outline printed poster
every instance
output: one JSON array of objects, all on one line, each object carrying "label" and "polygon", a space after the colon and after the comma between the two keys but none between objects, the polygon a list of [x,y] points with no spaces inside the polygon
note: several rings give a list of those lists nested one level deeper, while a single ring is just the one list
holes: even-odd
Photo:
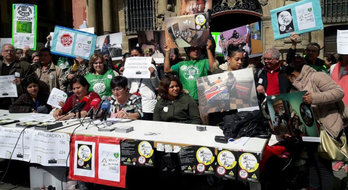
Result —
[{"label": "printed poster", "polygon": [[95,178],[95,154],[96,156],[95,148],[96,144],[95,142],[79,141],[75,141],[75,145],[74,164],[74,175],[76,175]]},{"label": "printed poster", "polygon": [[348,53],[348,30],[337,30],[337,53],[340,54],[347,55]]},{"label": "printed poster", "polygon": [[316,121],[311,105],[304,103],[302,97],[306,92],[305,90],[300,92],[288,93],[272,96],[267,96],[267,105],[272,124],[273,130],[277,135],[282,135],[289,134],[292,136],[302,136],[303,134],[314,137],[319,137],[319,132],[316,125]]},{"label": "printed poster", "polygon": [[180,15],[184,15],[195,14],[200,13],[207,12],[212,9],[212,0],[204,0],[206,1],[198,0],[181,0],[181,8]]},{"label": "printed poster", "polygon": [[206,76],[197,78],[197,88],[199,99],[199,107],[200,113],[204,113],[204,114],[223,111],[233,110],[238,109],[258,106],[258,104],[254,81],[254,77],[253,72],[251,68],[234,71],[227,71],[223,73]]},{"label": "printed poster", "polygon": [[70,145],[70,135],[63,133],[58,133],[39,131],[34,131],[32,140],[31,157],[31,163],[36,163],[45,166],[63,166],[65,167],[70,164],[67,161]]},{"label": "printed poster", "polygon": [[275,41],[276,40],[288,37],[294,32],[300,34],[323,29],[323,25],[321,9],[320,0],[305,0],[294,3],[278,8],[274,9],[270,11],[274,36]]},{"label": "printed poster", "polygon": [[121,155],[120,154],[120,145],[101,143],[99,143],[99,161],[98,165],[99,167],[98,169],[99,179],[120,182],[120,166],[121,168],[120,159]]},{"label": "printed poster", "polygon": [[258,154],[252,153],[246,153],[240,152],[238,155],[238,162],[239,166],[238,171],[238,178],[240,181],[244,181],[259,182],[260,174],[260,157]]},{"label": "printed poster", "polygon": [[122,58],[122,33],[112,33],[114,34],[110,34],[99,36],[98,35],[96,45],[95,52],[96,53],[102,53],[110,55],[110,56],[112,59],[113,60],[121,60]]},{"label": "printed poster", "polygon": [[53,37],[52,42],[51,52],[58,55],[75,58],[79,56],[84,59],[89,60],[89,57],[94,53],[95,49],[97,36],[93,34],[73,29],[59,26],[56,26],[55,28]]},{"label": "printed poster", "polygon": [[153,141],[149,141],[131,140],[125,140],[121,142],[121,161],[122,165],[144,166],[149,167],[154,167],[154,145]]},{"label": "printed poster", "polygon": [[12,44],[13,44],[15,48],[19,48],[21,49],[27,46],[29,46],[31,50],[36,50],[37,32],[36,33],[37,27],[37,7],[36,5],[28,4],[13,4],[12,7]]},{"label": "printed poster", "polygon": [[164,52],[163,48],[165,44],[165,32],[163,31],[138,31],[138,38],[139,46],[142,50],[144,54],[144,56],[153,58],[156,64],[159,64],[164,63]]},{"label": "printed poster", "polygon": [[209,25],[209,20],[208,13],[203,13],[199,14],[189,15],[175,17],[171,17],[165,18],[165,24],[166,28],[165,32],[166,40],[166,44],[171,48],[183,47],[198,46],[202,46],[206,44],[207,40],[210,36]]},{"label": "printed poster", "polygon": [[215,173],[220,176],[229,179],[236,179],[237,169],[238,168],[237,166],[238,152],[234,152],[230,150],[219,150],[217,155],[216,158],[217,165],[216,168]]},{"label": "printed poster", "polygon": [[128,57],[125,62],[125,67],[123,75],[124,76],[128,78],[150,78],[151,74],[149,70],[149,68],[151,65],[152,58],[150,57]]},{"label": "printed poster", "polygon": [[32,129],[27,129],[23,132],[24,128],[15,128],[11,127],[11,128],[0,127],[0,158],[6,159],[10,159],[12,154],[12,159],[17,160],[29,162],[31,158],[32,136],[34,130]]}]

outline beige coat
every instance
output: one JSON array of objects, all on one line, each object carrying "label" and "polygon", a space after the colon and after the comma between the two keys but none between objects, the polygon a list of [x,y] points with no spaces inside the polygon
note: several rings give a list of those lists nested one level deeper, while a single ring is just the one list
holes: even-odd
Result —
[{"label": "beige coat", "polygon": [[55,87],[64,91],[65,91],[65,87],[61,84],[61,79],[63,75],[63,71],[57,66],[52,63],[51,62],[49,69],[45,71],[42,70],[42,67],[36,69],[35,73],[36,73],[40,80],[44,82],[48,85],[49,89],[49,92],[51,92],[54,87]]},{"label": "beige coat", "polygon": [[313,110],[315,114],[316,119],[319,119],[325,127],[327,132],[334,137],[337,137],[339,133],[343,128],[343,123],[342,118],[338,111],[338,108],[336,102],[340,101],[344,96],[344,92],[342,88],[334,81],[333,81],[329,75],[323,72],[316,72],[311,66],[304,65],[300,74],[294,81],[293,86],[298,90],[302,91],[306,90],[312,94],[312,104]]}]

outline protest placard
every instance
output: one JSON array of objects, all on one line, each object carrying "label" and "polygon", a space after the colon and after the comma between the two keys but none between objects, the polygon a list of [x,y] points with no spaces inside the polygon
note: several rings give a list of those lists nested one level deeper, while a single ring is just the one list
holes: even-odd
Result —
[{"label": "protest placard", "polygon": [[95,49],[97,36],[93,34],[73,29],[59,26],[56,26],[55,28],[53,37],[52,42],[51,52],[58,55],[75,58],[78,56],[84,59],[90,60],[89,59],[89,57],[93,54]]},{"label": "protest placard", "polygon": [[323,29],[323,25],[322,18],[320,0],[305,0],[294,3],[278,8],[274,9],[270,11],[271,14],[272,26],[274,34],[274,39],[276,40],[288,37],[294,32],[300,34]]},{"label": "protest placard", "polygon": [[28,4],[13,4],[12,7],[12,11],[13,15],[12,20],[12,43],[15,47],[16,48],[23,48],[27,46],[32,50],[36,50],[37,26],[37,7],[36,5]]},{"label": "protest placard", "polygon": [[165,44],[165,32],[163,31],[138,31],[138,38],[139,46],[142,50],[144,54],[144,56],[151,56],[154,60],[156,64],[159,64],[164,63],[164,56],[163,52],[165,51],[161,48],[163,48]]},{"label": "protest placard", "polygon": [[208,12],[209,9],[212,9],[212,0],[207,0],[203,1],[199,0],[181,0],[181,8],[180,15],[184,15],[195,14],[199,13]]},{"label": "protest placard", "polygon": [[0,98],[9,97],[18,97],[17,91],[17,87],[16,86],[13,82],[13,81],[15,78],[15,76],[13,75],[3,75],[5,76],[0,76]]},{"label": "protest placard", "polygon": [[342,54],[347,55],[348,53],[348,30],[337,30],[337,52],[338,54]]},{"label": "protest placard", "polygon": [[104,53],[109,54],[113,61],[114,60],[121,60],[122,58],[122,33],[112,33],[114,34],[110,34],[99,36],[98,35],[97,40],[95,52],[98,53]]}]

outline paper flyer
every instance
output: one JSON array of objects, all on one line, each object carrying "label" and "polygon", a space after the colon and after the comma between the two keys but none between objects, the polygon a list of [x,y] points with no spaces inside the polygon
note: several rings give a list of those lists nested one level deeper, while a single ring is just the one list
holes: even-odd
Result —
[{"label": "paper flyer", "polygon": [[18,97],[17,91],[17,87],[13,82],[13,81],[15,78],[15,76],[13,75],[3,75],[5,76],[0,76],[0,98],[9,97]]},{"label": "paper flyer", "polygon": [[124,76],[128,78],[150,78],[150,73],[149,68],[151,65],[152,58],[150,57],[129,57],[126,59],[125,66],[125,67],[123,75]]},{"label": "paper flyer", "polygon": [[52,106],[57,108],[61,108],[61,106],[59,106],[59,102],[61,101],[65,102],[68,96],[67,95],[65,92],[56,88],[53,88],[48,99],[47,104],[51,105]]},{"label": "paper flyer", "polygon": [[99,153],[98,161],[99,159],[98,168],[99,179],[107,180],[112,181],[119,182],[120,180],[120,165],[121,167],[120,158],[121,158],[120,153],[120,145],[101,143],[99,143]]},{"label": "paper flyer", "polygon": [[27,46],[29,46],[31,50],[36,50],[37,32],[37,7],[36,5],[28,4],[13,4],[12,7],[12,44],[13,44],[15,48],[21,48],[21,49]]},{"label": "paper flyer", "polygon": [[337,30],[337,53],[340,54],[347,55],[348,53],[348,30]]}]

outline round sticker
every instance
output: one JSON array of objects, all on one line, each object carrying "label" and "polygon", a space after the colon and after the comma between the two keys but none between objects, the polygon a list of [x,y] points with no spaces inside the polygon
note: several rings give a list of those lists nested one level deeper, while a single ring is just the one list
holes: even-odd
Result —
[{"label": "round sticker", "polygon": [[253,154],[249,153],[243,153],[239,158],[239,163],[240,167],[250,173],[251,173],[257,170],[259,166],[259,164],[256,158]]},{"label": "round sticker", "polygon": [[206,19],[204,15],[197,15],[195,19],[195,23],[198,25],[202,25],[201,26],[205,24],[206,23]]},{"label": "round sticker", "polygon": [[214,157],[212,152],[209,148],[203,147],[202,147],[197,150],[196,155],[197,160],[199,163],[203,163],[205,165],[209,165],[213,163],[214,159]]},{"label": "round sticker", "polygon": [[79,166],[83,166],[84,165],[84,161],[81,157],[79,160],[78,158],[78,164]]},{"label": "round sticker", "polygon": [[150,158],[153,154],[154,151],[152,146],[149,142],[145,141],[143,141],[139,143],[138,147],[138,151],[140,155],[145,157],[146,158]]},{"label": "round sticker", "polygon": [[201,26],[200,25],[196,25],[196,30],[200,30],[201,28]]},{"label": "round sticker", "polygon": [[216,170],[218,172],[216,173],[222,176],[226,174],[226,169],[222,166],[218,166]]},{"label": "round sticker", "polygon": [[286,11],[282,11],[278,16],[278,23],[281,25],[285,25],[285,26],[289,25],[292,21],[292,14],[291,16],[290,12]]},{"label": "round sticker", "polygon": [[248,177],[248,172],[247,171],[242,169],[242,171],[241,169],[238,173],[240,178],[245,179],[249,178]]},{"label": "round sticker", "polygon": [[55,76],[51,74],[49,75],[51,80],[52,80],[56,77]]},{"label": "round sticker", "polygon": [[79,158],[86,162],[87,161],[89,161],[90,160],[92,156],[92,152],[90,148],[86,145],[82,145],[78,150],[78,154],[77,152],[78,158]]},{"label": "round sticker", "polygon": [[205,165],[201,163],[200,162],[197,166],[197,171],[201,173],[205,171]]},{"label": "round sticker", "polygon": [[234,155],[231,151],[225,150],[224,150],[220,152],[217,157],[218,164],[228,170],[233,169],[236,165],[237,164],[236,159]]},{"label": "round sticker", "polygon": [[146,160],[147,159],[143,156],[140,156],[138,159],[139,164],[143,164],[141,165],[145,164]]}]

